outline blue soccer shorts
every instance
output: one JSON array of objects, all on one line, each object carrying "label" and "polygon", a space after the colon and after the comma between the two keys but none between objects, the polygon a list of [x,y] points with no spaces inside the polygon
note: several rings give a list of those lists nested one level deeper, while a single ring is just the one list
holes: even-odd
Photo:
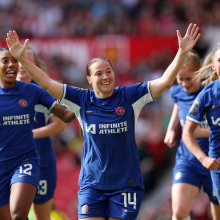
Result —
[{"label": "blue soccer shorts", "polygon": [[210,202],[214,203],[214,204],[218,205],[218,201],[215,195],[214,194],[211,176],[209,172],[207,172],[207,175],[203,175],[198,172],[198,171],[191,166],[181,164],[183,165],[175,165],[174,169],[173,170],[173,184],[178,183],[186,183],[196,186],[200,189],[203,185],[204,192],[208,195]]},{"label": "blue soccer shorts", "polygon": [[217,171],[211,171],[211,177],[213,184],[213,190],[215,195],[220,202],[220,175],[219,170]]},{"label": "blue soccer shorts", "polygon": [[78,218],[80,219],[94,217],[107,217],[119,218],[129,220],[134,220],[137,218],[144,193],[144,189],[141,187],[128,188],[120,190],[99,190],[89,187],[80,188],[78,192],[78,199],[79,203],[78,210]]},{"label": "blue soccer shorts", "polygon": [[38,204],[42,204],[47,202],[48,201],[53,198],[56,186],[57,180],[57,174],[56,163],[55,163],[49,167],[40,167],[40,177],[37,194],[36,195],[34,201],[34,203]]},{"label": "blue soccer shorts", "polygon": [[7,173],[1,173],[0,176],[0,207],[4,206],[8,204],[9,204],[10,192],[10,186],[15,183],[20,182],[29,183],[33,185],[38,186],[39,178],[40,173],[39,158],[35,156],[31,157],[29,154],[26,158],[19,161],[15,160],[11,160],[9,164],[14,164]]}]

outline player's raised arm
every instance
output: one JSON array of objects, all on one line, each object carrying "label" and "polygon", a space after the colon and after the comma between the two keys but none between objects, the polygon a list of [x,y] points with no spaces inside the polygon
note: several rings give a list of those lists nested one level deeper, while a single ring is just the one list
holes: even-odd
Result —
[{"label": "player's raised arm", "polygon": [[17,31],[9,31],[9,33],[7,33],[7,36],[6,41],[10,51],[14,58],[16,58],[21,64],[27,73],[43,88],[48,91],[51,95],[60,100],[63,94],[63,84],[51,79],[46,73],[35,65],[25,56],[25,52],[28,44],[29,39],[26,39],[24,44],[22,46],[21,44],[18,36],[16,32]]},{"label": "player's raised arm", "polygon": [[173,61],[172,62],[161,77],[157,79],[150,82],[150,87],[151,93],[154,99],[155,99],[168,88],[171,87],[184,61],[186,55],[188,51],[189,51],[193,48],[200,36],[199,29],[196,24],[189,24],[188,28],[184,37],[182,39],[182,37],[179,30],[177,30],[177,35],[179,46],[178,52],[177,53]]}]

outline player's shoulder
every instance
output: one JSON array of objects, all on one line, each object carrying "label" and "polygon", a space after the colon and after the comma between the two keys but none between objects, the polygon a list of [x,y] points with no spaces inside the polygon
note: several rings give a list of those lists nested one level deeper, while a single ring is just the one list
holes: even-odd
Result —
[{"label": "player's shoulder", "polygon": [[143,82],[131,84],[132,85],[123,86],[119,86],[115,88],[115,91],[119,92],[117,93],[133,94],[137,92],[139,93],[141,91],[146,91],[146,88],[148,92],[149,90],[149,82],[151,81],[143,81]]},{"label": "player's shoulder", "polygon": [[36,84],[28,83],[21,81],[16,81],[16,87],[21,88],[31,88],[40,87]]},{"label": "player's shoulder", "polygon": [[67,87],[71,89],[74,89],[80,91],[88,91],[90,89],[86,89],[74,86],[70,86],[66,84],[66,88]]},{"label": "player's shoulder", "polygon": [[30,84],[22,81],[16,81],[16,89],[19,91],[25,92],[23,91],[27,90],[28,91],[31,87],[28,85]]},{"label": "player's shoulder", "polygon": [[209,84],[203,88],[203,92],[215,91],[216,89],[220,88],[219,79],[218,79],[214,81]]},{"label": "player's shoulder", "polygon": [[177,84],[173,85],[170,89],[170,91],[169,91],[171,96],[177,95],[181,95],[179,94],[183,93],[184,90],[183,90],[181,85]]},{"label": "player's shoulder", "polygon": [[20,81],[16,81],[16,86],[21,93],[28,95],[38,94],[39,95],[45,92],[47,91],[45,90],[38,85],[33,83],[28,83]]},{"label": "player's shoulder", "polygon": [[220,88],[219,80],[216,80],[212,82],[203,88],[199,95],[200,98],[202,96],[209,97],[211,98],[213,94],[215,96],[218,92],[218,91]]},{"label": "player's shoulder", "polygon": [[78,87],[73,86],[66,84],[64,84],[64,90],[68,93],[72,93],[70,94],[75,93],[81,95],[89,94],[91,90],[90,89],[86,89]]}]

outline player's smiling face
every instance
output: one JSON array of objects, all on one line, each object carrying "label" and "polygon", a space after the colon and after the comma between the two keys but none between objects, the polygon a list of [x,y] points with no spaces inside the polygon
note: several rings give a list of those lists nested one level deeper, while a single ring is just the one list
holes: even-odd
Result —
[{"label": "player's smiling face", "polygon": [[113,70],[109,62],[100,60],[101,61],[94,62],[90,67],[90,76],[86,76],[88,81],[92,86],[98,98],[105,98],[109,97],[113,94],[114,88],[115,78]]},{"label": "player's smiling face", "polygon": [[181,85],[183,88],[185,92],[189,93],[193,93],[198,91],[201,85],[201,83],[199,79],[197,78],[195,78],[195,73],[186,69],[185,70],[184,68],[180,70],[177,76],[177,83]]},{"label": "player's smiling face", "polygon": [[16,82],[16,78],[18,70],[18,62],[11,54],[8,50],[4,50],[0,52],[0,86],[4,88],[11,88],[15,86]]},{"label": "player's smiling face", "polygon": [[213,70],[217,72],[218,77],[220,77],[220,49],[218,49],[218,51],[217,49],[213,58],[212,67]]}]

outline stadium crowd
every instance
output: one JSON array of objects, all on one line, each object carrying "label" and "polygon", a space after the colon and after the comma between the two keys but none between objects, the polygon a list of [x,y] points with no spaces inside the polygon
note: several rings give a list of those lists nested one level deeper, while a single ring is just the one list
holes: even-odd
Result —
[{"label": "stadium crowd", "polygon": [[181,27],[184,31],[188,25],[192,21],[202,28],[207,27],[218,26],[220,22],[219,9],[220,5],[219,1],[199,0],[188,1],[180,0],[93,0],[30,0],[0,0],[0,25],[2,34],[6,34],[9,29],[13,28],[17,30],[18,34],[27,36],[63,36],[82,35],[107,34],[156,35],[154,34],[165,35],[171,35],[176,30],[176,26]]}]

